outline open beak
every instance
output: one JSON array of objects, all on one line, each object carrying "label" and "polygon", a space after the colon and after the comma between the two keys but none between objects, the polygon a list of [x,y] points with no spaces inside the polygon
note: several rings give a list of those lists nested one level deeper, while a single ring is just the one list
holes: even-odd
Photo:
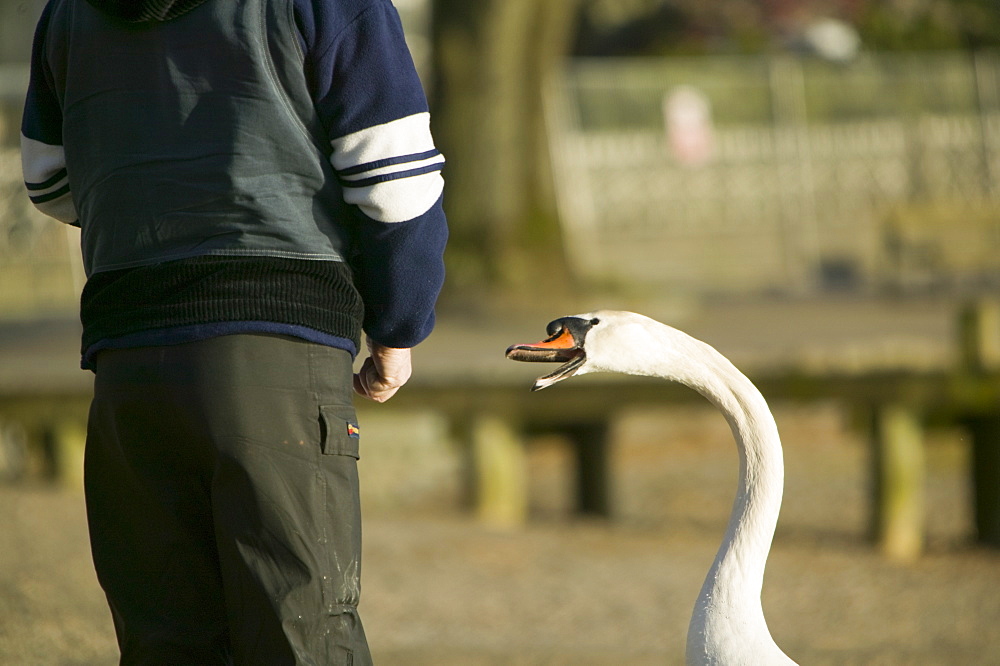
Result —
[{"label": "open beak", "polygon": [[557,329],[550,337],[538,343],[511,345],[506,352],[506,357],[512,360],[527,362],[559,362],[564,363],[553,372],[538,378],[532,387],[532,391],[543,389],[576,373],[586,360],[586,354],[582,345],[582,336],[576,335],[573,327],[563,320],[556,320],[549,325],[549,330]]}]

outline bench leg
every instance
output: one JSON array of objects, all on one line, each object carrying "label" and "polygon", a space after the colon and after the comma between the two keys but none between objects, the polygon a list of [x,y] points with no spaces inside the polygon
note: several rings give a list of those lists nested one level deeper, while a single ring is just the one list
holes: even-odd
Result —
[{"label": "bench leg", "polygon": [[925,463],[923,430],[919,413],[910,407],[898,403],[876,407],[873,426],[873,513],[875,537],[879,548],[888,558],[898,561],[911,561],[922,555],[924,544],[925,500],[924,482],[925,476]]},{"label": "bench leg", "polygon": [[966,423],[971,435],[972,443],[971,466],[973,490],[973,506],[977,538],[980,543],[994,547],[1000,547],[1000,415],[983,415],[968,419]]},{"label": "bench leg", "polygon": [[20,422],[0,420],[0,482],[13,482],[22,480],[27,475],[28,463],[28,439],[26,430]]},{"label": "bench leg", "polygon": [[86,424],[70,420],[64,420],[51,424],[45,428],[42,437],[45,475],[56,482],[71,488],[83,488],[83,462],[86,439]]},{"label": "bench leg", "polygon": [[526,522],[528,507],[528,487],[525,445],[521,433],[510,421],[495,415],[481,415],[473,418],[469,426],[469,437],[472,451],[474,504],[477,516],[484,523],[499,527],[514,527],[522,525]]},{"label": "bench leg", "polygon": [[606,423],[574,426],[566,431],[573,443],[576,454],[577,468],[577,508],[581,514],[592,515],[608,518],[612,515],[612,511],[608,433],[608,427]]}]

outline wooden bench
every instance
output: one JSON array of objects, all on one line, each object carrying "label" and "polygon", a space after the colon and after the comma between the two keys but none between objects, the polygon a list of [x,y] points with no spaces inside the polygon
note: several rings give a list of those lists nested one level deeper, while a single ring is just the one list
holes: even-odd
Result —
[{"label": "wooden bench", "polygon": [[[830,302],[800,301],[741,302],[702,307],[695,312],[660,318],[716,346],[748,374],[772,404],[788,401],[836,401],[866,418],[873,454],[872,519],[880,548],[891,557],[904,560],[919,556],[924,542],[924,428],[927,423],[962,423],[971,434],[976,525],[981,542],[1000,547],[1000,326],[1000,306],[991,301],[975,303],[960,311],[950,300],[878,302],[842,299]],[[479,317],[443,313],[436,333],[415,351],[416,372],[410,384],[383,407],[384,412],[433,411],[445,415],[468,457],[474,510],[481,519],[496,525],[517,526],[527,519],[528,492],[525,444],[531,434],[558,432],[571,442],[575,451],[578,511],[597,516],[614,516],[608,432],[624,410],[643,405],[676,404],[702,400],[691,390],[654,379],[608,375],[583,376],[538,393],[529,392],[532,381],[545,367],[506,361],[503,352],[509,344],[542,338],[548,320],[568,313],[554,310],[549,314],[484,314]],[[77,324],[69,320],[0,328],[0,418],[22,422],[35,442],[53,452],[70,451],[70,456],[51,454],[51,475],[78,475],[72,460],[81,450],[92,376],[77,369]]]},{"label": "wooden bench", "polygon": [[[946,298],[931,302],[850,300],[724,304],[681,319],[677,326],[711,343],[732,358],[751,377],[772,404],[790,401],[836,401],[862,417],[873,452],[871,517],[880,549],[893,559],[908,560],[920,555],[924,544],[924,432],[928,424],[962,424],[971,434],[973,467],[971,477],[978,538],[984,543],[1000,547],[1000,308],[994,301],[976,301],[962,308]],[[446,323],[422,352],[436,360],[392,401],[395,407],[409,409],[426,406],[446,413],[470,452],[476,512],[485,520],[499,525],[524,522],[527,509],[525,442],[529,434],[558,431],[573,444],[577,466],[577,508],[582,512],[605,516],[613,515],[608,446],[609,427],[624,410],[637,406],[702,400],[687,388],[645,378],[597,375],[567,381],[552,389],[529,394],[531,378],[543,370],[538,365],[504,364],[500,355],[508,344],[540,337],[545,323],[544,317],[522,332],[480,321],[457,329]],[[481,359],[468,351],[478,346],[486,357]],[[812,336],[809,341],[795,340],[798,332]]]}]

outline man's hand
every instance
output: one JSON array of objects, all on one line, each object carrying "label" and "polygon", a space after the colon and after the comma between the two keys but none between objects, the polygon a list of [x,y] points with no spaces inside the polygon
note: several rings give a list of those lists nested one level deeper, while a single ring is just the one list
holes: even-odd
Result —
[{"label": "man's hand", "polygon": [[391,348],[383,346],[367,337],[369,357],[365,359],[359,371],[353,378],[354,390],[360,395],[378,402],[385,402],[395,394],[410,378],[412,370],[410,349]]}]

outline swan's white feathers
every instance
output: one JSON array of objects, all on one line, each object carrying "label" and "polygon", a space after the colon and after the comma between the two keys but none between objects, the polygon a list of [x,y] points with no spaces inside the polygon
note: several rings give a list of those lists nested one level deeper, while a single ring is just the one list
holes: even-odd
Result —
[{"label": "swan's white feathers", "polygon": [[740,458],[740,481],[726,533],[697,599],[688,632],[686,656],[688,664],[726,666],[794,664],[773,641],[766,624],[760,600],[765,565],[781,504],[783,469],[780,441],[771,413],[759,391],[732,363],[709,345],[665,324],[635,313],[603,310],[573,316],[588,323],[584,340],[578,343],[585,359],[573,372],[546,382],[546,386],[574,374],[610,372],[659,377],[686,385],[702,394],[724,413],[736,439]]}]

